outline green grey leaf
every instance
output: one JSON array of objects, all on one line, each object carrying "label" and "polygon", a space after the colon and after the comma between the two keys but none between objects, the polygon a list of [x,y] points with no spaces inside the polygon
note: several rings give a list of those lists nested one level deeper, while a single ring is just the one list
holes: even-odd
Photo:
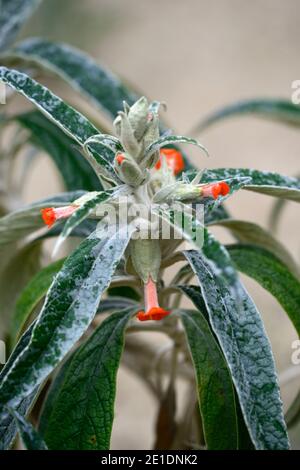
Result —
[{"label": "green grey leaf", "polygon": [[108,134],[101,134],[90,137],[85,143],[85,145],[87,145],[93,143],[99,144],[109,149],[115,154],[120,151],[124,151],[124,150],[121,143],[118,138]]},{"label": "green grey leaf", "polygon": [[1,0],[0,11],[0,50],[5,49],[15,38],[21,28],[25,22],[37,7],[41,0]]},{"label": "green grey leaf", "polygon": [[169,135],[161,137],[148,146],[149,147],[145,150],[145,154],[144,158],[146,159],[148,158],[162,147],[175,143],[182,143],[191,144],[196,146],[203,150],[206,155],[209,156],[207,149],[200,143],[197,140],[183,136],[175,135]]},{"label": "green grey leaf", "polygon": [[295,276],[299,276],[299,269],[288,251],[281,242],[276,239],[267,231],[258,225],[254,223],[236,219],[227,219],[214,222],[212,224],[227,228],[237,238],[239,242],[249,244],[257,245],[270,251],[277,254],[276,255],[282,262],[288,266]]},{"label": "green grey leaf", "polygon": [[[82,147],[89,137],[100,134],[99,130],[79,112],[55,95],[49,90],[25,74],[16,70],[11,70],[2,66],[0,69],[0,81],[5,83],[32,102],[46,117]],[[107,154],[108,162],[111,158],[111,152],[106,146],[101,146],[101,156],[95,152],[87,154],[83,153],[98,175],[107,170],[103,166]]]},{"label": "green grey leaf", "polygon": [[[0,450],[8,450],[12,445],[16,437],[18,431],[15,420],[12,415],[7,412],[3,412],[3,409],[0,408],[0,419],[1,417],[0,426]],[[25,416],[28,414],[32,405],[36,392],[34,392],[29,396],[21,401],[21,403],[15,408],[20,415]]]},{"label": "green grey leaf", "polygon": [[224,119],[241,115],[251,115],[273,120],[283,123],[298,126],[300,125],[300,110],[298,105],[293,104],[290,100],[278,99],[253,99],[251,100],[246,100],[228,105],[212,113],[200,121],[200,123],[196,125],[192,132],[193,134],[197,134],[200,132]]},{"label": "green grey leaf", "polygon": [[120,181],[114,169],[114,163],[115,153],[108,147],[99,142],[91,140],[87,140],[84,145],[84,153],[87,160],[90,164],[94,170],[96,174],[105,177],[105,180],[109,179],[110,185],[120,182]]},{"label": "green grey leaf", "polygon": [[26,449],[31,450],[48,450],[45,443],[39,434],[29,422],[19,413],[13,409],[9,407],[9,411],[13,416],[17,424],[17,427],[24,445]]},{"label": "green grey leaf", "polygon": [[[219,342],[232,376],[246,423],[253,442],[257,449],[285,449],[289,448],[288,438],[282,412],[282,408],[272,352],[259,314],[253,302],[240,282],[233,275],[234,270],[226,249],[212,239],[204,250],[204,254],[193,250],[184,253],[198,278],[202,295],[208,312],[211,326]],[[233,295],[230,287],[234,281],[237,285],[236,290],[240,296]]]},{"label": "green grey leaf", "polygon": [[[251,178],[251,181],[243,186],[243,189],[249,190],[276,197],[292,200],[298,202],[300,201],[300,179],[298,178],[281,175],[277,173],[244,168],[218,168],[220,169],[206,170],[204,171],[201,179],[201,183],[214,182],[212,181],[226,180],[230,178],[234,178],[247,177]],[[191,180],[197,173],[192,171],[186,174]]]},{"label": "green grey leaf", "polygon": [[27,397],[52,371],[86,330],[96,313],[102,293],[108,286],[127,245],[133,230],[127,228],[112,235],[108,234],[100,239],[96,232],[82,242],[76,250],[71,254],[54,280],[46,298],[44,306],[39,315],[31,336],[30,343],[16,360],[0,385],[0,404],[15,408],[23,398]]},{"label": "green grey leaf", "polygon": [[[245,450],[253,450],[254,447],[252,442],[247,428],[245,422],[240,406],[237,395],[235,399],[236,416],[237,420],[238,434],[238,449]],[[182,286],[176,286],[187,295],[192,301],[197,309],[204,315],[206,320],[209,322],[209,315],[206,308],[205,302],[202,295],[199,287],[197,286],[186,285]],[[223,355],[222,357],[223,361],[224,361]]]},{"label": "green grey leaf", "polygon": [[[4,411],[2,406],[2,410],[0,407],[0,450],[4,450],[9,448],[15,438],[17,431],[16,423],[11,414],[7,413],[7,410]],[[2,381],[16,359],[23,350],[29,343],[34,325],[33,323],[24,333],[21,338],[18,344],[12,352],[6,363],[0,373],[0,381]],[[26,416],[29,411],[36,392],[35,390],[30,396],[22,400],[20,404],[16,409],[22,416]]]},{"label": "green grey leaf", "polygon": [[79,144],[83,145],[88,138],[96,134],[100,134],[99,130],[90,123],[83,115],[67,104],[44,86],[34,80],[24,73],[1,66],[0,69],[0,80],[5,83],[25,97],[30,101],[51,121]]},{"label": "green grey leaf", "polygon": [[44,438],[50,449],[79,450],[100,450],[109,449],[110,439],[114,414],[114,405],[116,390],[116,377],[123,348],[125,328],[132,315],[136,312],[136,308],[130,308],[111,315],[99,326],[93,334],[74,354],[68,364],[61,385],[55,389],[55,395],[51,400],[51,410],[47,417],[47,421],[43,433]]},{"label": "green grey leaf", "polygon": [[61,268],[65,260],[66,259],[60,259],[44,268],[35,275],[26,286],[21,293],[16,303],[15,311],[14,311],[11,322],[10,335],[12,344],[15,343],[24,325],[30,316],[34,309],[46,294],[55,276]]},{"label": "green grey leaf", "polygon": [[[209,318],[209,317],[204,300],[199,287],[198,286],[190,285],[184,284],[186,285],[177,285],[176,287],[182,291],[193,303],[195,306],[201,313],[205,318],[208,322]],[[191,266],[189,264],[185,266],[191,270]]]},{"label": "green grey leaf", "polygon": [[79,151],[74,145],[74,141],[69,137],[59,128],[47,119],[43,114],[38,111],[31,111],[14,117],[21,125],[30,131],[30,140],[32,144],[43,150],[51,157],[63,179],[67,190],[71,191],[80,189],[90,191],[101,189],[101,183],[90,165]]},{"label": "green grey leaf", "polygon": [[222,205],[220,204],[213,208],[212,210],[205,214],[205,221],[206,225],[210,225],[226,219],[229,219],[230,217],[228,210]]},{"label": "green grey leaf", "polygon": [[254,279],[274,296],[286,311],[298,334],[300,337],[300,282],[290,271],[288,267],[277,257],[271,252],[261,247],[250,245],[235,244],[227,247],[230,255],[238,270]]},{"label": "green grey leaf", "polygon": [[[110,118],[114,118],[119,111],[123,109],[123,101],[125,101],[130,105],[134,104],[140,96],[129,87],[121,82],[119,78],[99,64],[90,56],[75,48],[63,43],[53,43],[41,38],[30,38],[18,44],[1,59],[8,64],[20,61],[25,63],[25,65],[34,63],[38,66],[51,72],[57,75],[90,100],[92,104],[104,111]],[[185,162],[185,168],[188,169],[194,168],[182,151]],[[157,103],[154,101],[154,108],[157,108]],[[161,126],[163,132],[165,127]]]},{"label": "green grey leaf", "polygon": [[200,311],[186,310],[179,311],[187,336],[188,342],[194,365],[197,383],[197,390],[203,425],[206,444],[209,450],[220,450],[237,449],[238,443],[238,436],[234,390],[230,373],[218,344],[205,318]]},{"label": "green grey leaf", "polygon": [[237,411],[238,433],[239,440],[238,449],[241,450],[255,450],[255,448],[252,441],[248,430],[245,421],[238,399],[237,394],[236,396],[236,407]]}]

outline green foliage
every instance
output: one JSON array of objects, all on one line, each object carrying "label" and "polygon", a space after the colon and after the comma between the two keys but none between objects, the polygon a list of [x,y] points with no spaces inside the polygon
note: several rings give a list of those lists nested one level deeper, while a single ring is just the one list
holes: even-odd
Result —
[{"label": "green foliage", "polygon": [[[182,310],[180,314],[186,333],[193,360],[197,382],[197,388],[203,424],[205,439],[208,449],[212,450],[237,449],[238,445],[238,435],[234,391],[229,371],[219,346],[211,331],[209,326],[205,318],[201,312]],[[220,427],[219,422],[228,423],[225,428]]]},{"label": "green foliage", "polygon": [[286,265],[271,252],[263,248],[252,245],[241,245],[237,244],[228,247],[229,252],[232,259],[239,270],[254,279],[274,296],[282,306],[287,313],[297,332],[300,336],[300,285],[299,280],[291,273]]},{"label": "green foliage", "polygon": [[[126,310],[123,310],[110,316],[97,328],[93,334],[72,356],[68,361],[63,371],[63,378],[59,377],[53,384],[49,394],[51,398],[51,406],[46,407],[41,419],[43,424],[43,436],[50,449],[76,450],[100,450],[109,449],[114,413],[114,403],[116,391],[116,377],[124,342],[124,331],[130,318],[135,312],[135,308],[130,307]],[[64,426],[59,426],[63,420]]]},{"label": "green foliage", "polygon": [[[246,423],[253,442],[257,449],[288,449],[288,443],[286,430],[281,409],[281,403],[273,359],[270,348],[269,342],[265,334],[261,319],[255,306],[242,285],[236,280],[236,295],[233,295],[231,287],[233,276],[228,262],[225,272],[223,262],[220,263],[214,246],[210,246],[207,251],[213,256],[206,257],[195,251],[189,251],[185,253],[188,260],[199,281],[201,291],[213,330],[218,339],[232,376]],[[219,258],[225,258],[224,250]]]},{"label": "green foliage", "polygon": [[12,321],[10,330],[11,340],[13,344],[19,336],[21,331],[35,309],[46,294],[51,284],[54,277],[62,267],[64,260],[62,259],[51,264],[39,271],[30,281],[23,290],[16,303],[15,311],[12,316]]},{"label": "green foliage", "polygon": [[[177,144],[192,144],[209,153],[196,139],[171,134],[159,120],[160,103],[142,98],[118,78],[86,54],[65,44],[32,37],[16,45],[1,55],[0,79],[15,92],[26,98],[36,109],[2,117],[4,134],[12,121],[27,132],[19,147],[29,144],[47,153],[53,161],[67,192],[16,210],[0,219],[0,250],[2,265],[0,270],[1,322],[5,324],[11,345],[17,343],[0,375],[0,449],[10,448],[18,431],[27,449],[103,450],[109,448],[114,415],[117,374],[123,351],[125,362],[130,356],[125,341],[125,331],[162,331],[171,338],[171,360],[163,370],[163,358],[150,357],[146,344],[139,344],[130,363],[161,403],[157,429],[168,429],[167,441],[157,436],[156,442],[186,448],[186,443],[196,441],[186,418],[191,417],[203,431],[203,445],[208,449],[289,449],[289,444],[271,348],[258,310],[239,279],[238,270],[251,276],[280,302],[299,334],[300,287],[297,266],[286,248],[264,229],[255,224],[231,218],[223,203],[229,197],[237,197],[240,189],[300,202],[300,178],[246,168],[222,168],[200,172],[192,168],[185,156],[185,173],[175,177],[167,157],[162,158],[160,171],[154,169],[161,148],[177,149]],[[281,100],[253,100],[229,106],[203,120],[197,129],[202,130],[226,117],[250,113],[299,126],[299,108]],[[100,114],[96,124],[23,71],[28,71],[64,81]],[[2,1],[0,48],[5,49],[38,1]],[[187,413],[183,420],[186,432],[183,440],[177,428],[175,384],[177,374],[185,379],[194,373],[199,407],[195,412],[193,400],[187,402]],[[150,211],[143,218],[133,211],[129,222],[118,226],[100,211],[108,201],[121,217],[118,196],[126,196],[130,211],[136,203],[143,203]],[[195,204],[203,202],[207,226],[217,225],[228,229],[239,243],[224,247],[197,218]],[[134,237],[148,231],[151,214],[172,229],[170,239],[164,240],[158,223],[153,240],[143,239],[142,251],[136,256]],[[47,265],[43,259],[44,241],[58,236],[57,248],[64,240],[67,257]],[[189,262],[179,270],[170,285],[165,283],[164,268],[183,259]],[[44,226],[40,211],[49,207],[54,225],[50,230],[41,230]],[[108,135],[101,123],[101,115],[114,120],[115,136]],[[294,423],[300,414],[298,398],[288,414],[288,422]],[[36,429],[31,424],[31,412],[44,401]],[[188,296],[195,306],[193,310],[179,308],[182,293]],[[57,222],[62,207],[71,214],[64,224]],[[193,245],[194,250],[183,251],[179,235]],[[139,310],[138,319],[161,319],[148,325],[140,323],[134,317]],[[180,220],[172,206],[173,201],[185,212]],[[229,192],[209,193],[209,188],[223,189],[229,185]],[[189,284],[195,274],[200,287]],[[178,351],[186,360],[185,365],[178,361]],[[20,158],[12,145],[8,153]],[[170,382],[164,387],[163,372]],[[158,365],[153,381],[153,363]],[[144,292],[144,312],[140,303]],[[209,195],[203,196],[203,184]]]},{"label": "green foliage", "polygon": [[224,107],[209,115],[200,121],[198,125],[194,129],[194,133],[198,133],[225,119],[226,119],[238,116],[251,116],[260,117],[280,122],[285,124],[297,126],[298,127],[300,123],[300,112],[299,107],[288,100],[278,99],[255,99],[251,100],[247,100],[238,102]]},{"label": "green foliage", "polygon": [[30,132],[30,142],[35,146],[46,152],[54,162],[67,190],[72,191],[80,189],[89,191],[102,189],[99,180],[92,169],[90,165],[86,160],[82,158],[82,154],[74,144],[73,140],[69,137],[55,125],[51,122],[41,113],[37,111],[33,111],[16,116],[17,121]]},{"label": "green foliage", "polygon": [[4,49],[12,42],[26,20],[29,17],[40,2],[40,0],[2,0],[1,3],[0,30],[0,50]]}]

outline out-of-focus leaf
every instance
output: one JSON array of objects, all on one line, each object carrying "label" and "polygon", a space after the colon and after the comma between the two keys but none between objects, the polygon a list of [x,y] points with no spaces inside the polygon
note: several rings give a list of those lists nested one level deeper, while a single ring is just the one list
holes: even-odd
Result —
[{"label": "out-of-focus leaf", "polygon": [[21,28],[25,22],[37,7],[41,0],[1,0],[0,9],[0,50],[5,49],[15,38]]},{"label": "out-of-focus leaf", "polygon": [[172,445],[176,432],[177,425],[175,417],[176,413],[176,394],[174,384],[170,383],[166,391],[160,401],[158,413],[156,421],[156,438],[154,446],[154,449],[165,450],[172,448]]},{"label": "out-of-focus leaf", "polygon": [[[104,112],[111,118],[115,118],[118,112],[123,109],[123,100],[131,105],[140,97],[140,93],[136,93],[126,84],[122,83],[119,78],[99,64],[91,57],[85,53],[75,48],[63,43],[55,43],[39,38],[30,38],[18,44],[4,56],[2,56],[2,63],[22,65],[34,64],[41,68],[57,75],[87,98],[94,105]],[[185,154],[181,152],[184,158],[186,170],[193,168]],[[161,125],[161,131],[164,132],[165,128]],[[172,147],[176,147],[173,143]]]},{"label": "out-of-focus leaf", "polygon": [[12,256],[6,266],[0,274],[0,293],[1,303],[0,316],[1,332],[0,337],[3,337],[3,333],[7,333],[11,319],[18,297],[28,282],[32,277],[41,267],[41,261],[42,247],[40,242],[36,242],[16,251]]},{"label": "out-of-focus leaf", "polygon": [[193,134],[197,134],[209,127],[225,119],[237,116],[251,115],[277,121],[286,124],[293,125],[298,127],[300,124],[300,110],[298,105],[293,104],[290,100],[278,99],[254,99],[250,100],[246,100],[237,102],[226,106],[212,113],[200,121],[195,127],[192,132]]},{"label": "out-of-focus leaf", "polygon": [[127,286],[122,286],[110,287],[108,290],[108,295],[111,296],[121,296],[126,298],[127,299],[138,301],[140,300],[140,296],[135,289],[131,287],[126,285]]},{"label": "out-of-focus leaf", "polygon": [[123,107],[124,100],[131,105],[139,98],[123,84],[120,79],[95,61],[93,58],[78,49],[63,43],[55,43],[39,38],[29,38],[16,45],[7,55],[7,59],[21,59],[26,62],[33,63],[56,74],[66,81],[75,89],[87,97],[91,102],[109,115],[114,118]]},{"label": "out-of-focus leaf", "polygon": [[[98,314],[104,312],[115,311],[131,307],[139,305],[134,301],[130,299],[122,297],[115,296],[111,296],[101,301],[97,311]],[[134,307],[137,309],[138,311],[138,307]]]},{"label": "out-of-focus leaf", "polygon": [[54,393],[51,398],[51,410],[46,408],[47,420],[41,418],[45,425],[43,432],[43,436],[50,449],[79,450],[100,450],[109,449],[110,439],[114,414],[114,405],[116,390],[116,377],[123,348],[125,328],[131,316],[135,313],[135,309],[131,307],[111,315],[100,325],[89,339],[79,348],[68,362],[63,379],[58,387],[54,383]]},{"label": "out-of-focus leaf", "polygon": [[15,311],[14,312],[11,323],[10,333],[12,344],[14,344],[20,333],[24,325],[30,316],[34,309],[46,294],[52,282],[54,277],[60,270],[65,260],[61,259],[44,268],[33,277],[23,290],[16,303]]},{"label": "out-of-focus leaf", "polygon": [[286,421],[288,428],[294,427],[298,422],[299,424],[300,416],[300,393],[299,391],[289,408],[285,416]]},{"label": "out-of-focus leaf", "polygon": [[249,244],[257,245],[270,251],[276,254],[279,259],[290,268],[290,269],[297,277],[299,274],[299,269],[288,251],[281,242],[276,239],[267,231],[258,225],[254,223],[236,219],[229,219],[225,220],[220,220],[213,223],[217,225],[226,228],[237,238],[239,242]]},{"label": "out-of-focus leaf", "polygon": [[33,144],[46,152],[51,157],[63,179],[67,190],[83,190],[92,191],[101,189],[101,184],[91,166],[75,146],[73,140],[64,134],[64,132],[51,122],[41,113],[37,111],[32,111],[16,116],[16,120],[24,127],[30,131],[30,140]]},{"label": "out-of-focus leaf", "polygon": [[231,378],[230,373],[218,344],[205,318],[200,311],[188,310],[179,310],[180,314],[186,333],[194,365],[197,383],[197,390],[206,444],[208,449],[212,450],[237,449],[238,445],[238,436],[236,412],[234,390]]},{"label": "out-of-focus leaf", "polygon": [[29,396],[32,392],[52,371],[68,352],[85,331],[96,313],[102,294],[107,287],[130,239],[133,229],[127,228],[121,230],[112,236],[108,234],[102,236],[97,231],[81,243],[77,249],[68,257],[61,270],[55,278],[51,286],[40,314],[37,319],[29,344],[17,358],[3,380],[0,386],[0,405],[16,408],[24,397]]},{"label": "out-of-focus leaf", "polygon": [[[199,281],[201,291],[209,317],[209,321],[221,347],[232,376],[249,433],[254,444],[257,449],[289,449],[289,444],[283,417],[282,406],[272,352],[259,314],[253,302],[242,285],[233,273],[234,268],[226,249],[209,236],[208,245],[203,247],[203,254],[194,250],[184,252]],[[235,293],[233,289],[235,285]]]},{"label": "out-of-focus leaf", "polygon": [[238,270],[253,278],[274,296],[282,306],[287,313],[299,336],[300,336],[300,282],[290,271],[288,267],[277,257],[271,252],[263,248],[257,246],[251,245],[234,244],[227,247],[230,255]]},{"label": "out-of-focus leaf", "polygon": [[282,215],[283,209],[286,207],[287,201],[283,199],[280,199],[276,201],[272,208],[270,215],[269,223],[270,225],[270,230],[273,232],[277,232],[278,228],[279,221]]},{"label": "out-of-focus leaf", "polygon": [[48,450],[45,443],[39,434],[29,422],[19,413],[15,410],[10,408],[9,411],[13,416],[16,422],[19,433],[24,445],[27,450]]}]

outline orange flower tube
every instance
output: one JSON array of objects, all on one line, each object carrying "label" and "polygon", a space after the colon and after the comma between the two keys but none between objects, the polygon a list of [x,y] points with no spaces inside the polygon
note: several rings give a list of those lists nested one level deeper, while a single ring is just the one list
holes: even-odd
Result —
[{"label": "orange flower tube", "polygon": [[46,225],[50,228],[57,220],[66,218],[70,216],[75,212],[78,207],[79,206],[73,205],[68,205],[70,206],[65,206],[57,208],[50,207],[41,210],[42,218]]},{"label": "orange flower tube", "polygon": [[147,282],[144,286],[145,308],[146,312],[140,310],[137,314],[137,318],[141,321],[154,320],[160,320],[171,313],[171,312],[160,307],[158,303],[158,300],[156,284],[152,279],[150,275]]},{"label": "orange flower tube", "polygon": [[173,172],[175,176],[176,175],[184,170],[185,164],[184,165],[184,160],[182,155],[178,150],[169,148],[164,148],[160,150],[160,160],[156,163],[155,167],[157,170],[161,168],[161,159],[164,158],[166,159],[167,165]]}]

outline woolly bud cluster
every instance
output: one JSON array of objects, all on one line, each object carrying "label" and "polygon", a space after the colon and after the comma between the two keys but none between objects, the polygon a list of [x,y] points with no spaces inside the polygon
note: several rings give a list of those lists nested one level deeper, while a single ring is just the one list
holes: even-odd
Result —
[{"label": "woolly bud cluster", "polygon": [[118,175],[123,182],[135,187],[141,185],[148,177],[148,169],[152,168],[159,159],[159,152],[145,153],[150,144],[159,138],[159,122],[158,113],[159,105],[153,104],[149,105],[148,100],[144,97],[142,97],[131,107],[124,101],[124,110],[119,112],[117,117],[114,122],[115,131],[125,151],[116,153],[115,162],[115,168]]}]

